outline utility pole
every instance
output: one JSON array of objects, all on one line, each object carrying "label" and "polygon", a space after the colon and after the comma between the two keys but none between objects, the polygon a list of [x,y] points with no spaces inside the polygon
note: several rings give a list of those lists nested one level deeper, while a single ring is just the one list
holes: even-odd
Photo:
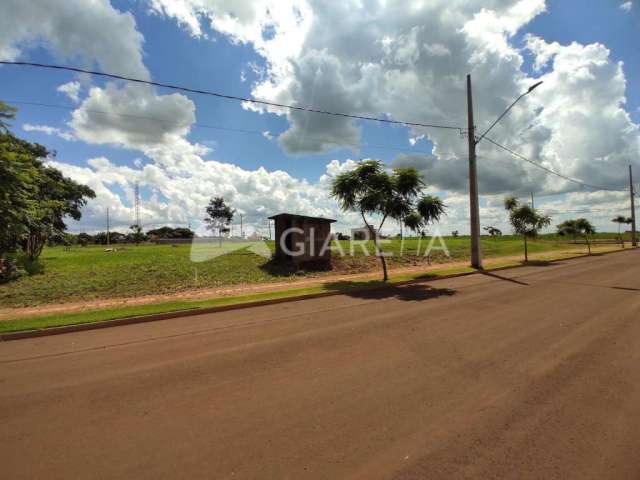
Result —
[{"label": "utility pole", "polygon": [[534,203],[534,195],[532,191],[531,194],[531,208],[533,209],[535,208]]},{"label": "utility pole", "polygon": [[272,238],[271,233],[271,222],[268,218],[268,222],[269,236],[269,240],[273,239]]},{"label": "utility pole", "polygon": [[240,237],[243,238],[244,238],[243,227],[243,216],[244,215],[240,214]]},{"label": "utility pole", "polygon": [[632,219],[632,246],[635,247],[637,246],[636,231],[636,227],[635,204],[635,198],[634,200],[635,195],[633,182],[632,171],[632,167],[633,166],[629,165],[629,171],[630,193],[631,219]]},{"label": "utility pole", "polygon": [[111,245],[110,244],[110,225],[109,208],[107,207],[106,213],[107,227],[106,238],[107,242],[107,246]]},{"label": "utility pole", "polygon": [[476,162],[476,143],[473,110],[471,79],[471,75],[467,74],[467,100],[468,122],[469,169],[470,216],[471,250],[471,266],[476,269],[482,269],[482,260],[480,244],[479,202]]}]

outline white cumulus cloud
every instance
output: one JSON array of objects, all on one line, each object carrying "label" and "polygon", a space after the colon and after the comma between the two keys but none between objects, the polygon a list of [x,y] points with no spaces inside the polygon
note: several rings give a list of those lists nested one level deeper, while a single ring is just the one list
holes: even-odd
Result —
[{"label": "white cumulus cloud", "polygon": [[58,128],[45,125],[35,125],[27,123],[22,125],[22,130],[29,132],[38,132],[43,133],[49,136],[54,135],[68,141],[74,141],[75,139],[74,134],[68,131],[64,131]]},{"label": "white cumulus cloud", "polygon": [[108,0],[66,0],[53,3],[47,0],[4,0],[2,5],[3,15],[0,15],[0,58],[7,60],[15,60],[26,50],[38,45],[50,49],[57,55],[68,59],[81,60],[89,67],[96,61],[103,70],[118,74],[146,78],[150,77],[142,60],[142,49],[143,37],[137,29],[133,15],[114,9]]},{"label": "white cumulus cloud", "polygon": [[79,102],[79,97],[81,86],[80,82],[76,81],[72,81],[61,85],[56,90],[63,93],[69,97],[69,98],[75,102]]}]

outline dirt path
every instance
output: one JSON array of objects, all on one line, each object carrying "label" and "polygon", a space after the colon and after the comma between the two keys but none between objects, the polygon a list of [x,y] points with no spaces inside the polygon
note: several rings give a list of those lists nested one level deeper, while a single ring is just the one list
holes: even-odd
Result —
[{"label": "dirt path", "polygon": [[[347,281],[364,281],[377,279],[381,278],[381,272],[377,270],[363,273],[332,275],[323,275],[318,277],[294,279],[280,282],[245,284],[191,290],[167,294],[132,297],[97,299],[16,308],[0,308],[0,321],[5,320],[31,316],[73,312],[98,309],[141,305],[153,303],[187,300],[198,300],[232,296],[239,296],[270,292],[319,286],[325,284]],[[468,266],[468,260],[454,262],[398,268],[390,270],[391,275],[397,275],[421,273],[448,268],[454,269]],[[539,260],[552,258],[559,255],[580,253],[573,249],[531,254],[529,258]],[[505,262],[522,260],[522,255],[515,255],[484,259],[485,266],[489,266]],[[593,248],[594,252],[612,250],[607,246],[599,246]]]},{"label": "dirt path", "polygon": [[640,250],[515,269],[362,293],[19,341],[0,343],[0,462],[4,477],[14,479],[125,478],[146,479],[424,479],[611,480],[640,478]]}]

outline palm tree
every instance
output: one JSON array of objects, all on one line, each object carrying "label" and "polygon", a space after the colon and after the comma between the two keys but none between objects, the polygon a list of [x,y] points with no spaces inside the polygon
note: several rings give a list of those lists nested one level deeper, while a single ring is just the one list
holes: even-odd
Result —
[{"label": "palm tree", "polygon": [[591,240],[596,231],[595,227],[587,220],[584,218],[578,218],[576,221],[576,226],[580,235],[584,238],[587,243],[589,256],[591,254],[591,250],[590,246],[591,244]]},{"label": "palm tree", "polygon": [[[416,168],[395,168],[391,174],[386,171],[382,160],[361,160],[354,169],[337,175],[332,184],[331,196],[337,200],[342,210],[359,212],[368,231],[374,231],[371,222],[367,220],[367,215],[379,215],[382,219],[377,229],[378,233],[388,217],[402,222],[409,228],[415,231],[422,229],[431,222],[437,221],[444,212],[445,206],[438,197],[420,194],[425,185]],[[382,264],[384,281],[388,281],[388,275],[386,259],[380,248],[378,235],[373,235],[376,253]]]},{"label": "palm tree", "polygon": [[525,262],[528,262],[528,246],[527,239],[536,237],[539,230],[547,226],[551,223],[550,217],[539,213],[536,209],[526,204],[521,204],[517,198],[513,197],[507,197],[504,201],[505,208],[509,213],[509,220],[515,233],[523,236],[524,242],[524,248]]},{"label": "palm tree", "polygon": [[575,220],[567,220],[557,226],[558,234],[562,236],[569,235],[574,238],[580,236],[584,238],[587,244],[589,256],[591,253],[591,247],[590,249],[591,237],[596,233],[595,227],[587,220],[583,218],[579,218]]}]

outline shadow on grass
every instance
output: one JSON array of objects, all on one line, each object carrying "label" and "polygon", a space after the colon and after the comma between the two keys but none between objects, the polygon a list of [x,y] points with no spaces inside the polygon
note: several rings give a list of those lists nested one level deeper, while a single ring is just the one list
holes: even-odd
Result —
[{"label": "shadow on grass", "polygon": [[405,301],[419,301],[426,300],[443,296],[452,296],[458,293],[454,290],[446,288],[436,288],[423,284],[396,285],[389,284],[379,281],[372,281],[370,282],[338,282],[326,284],[325,288],[329,290],[339,291],[344,294],[355,298],[368,299],[388,299],[393,298]]},{"label": "shadow on grass", "polygon": [[307,273],[330,271],[332,270],[331,264],[326,262],[310,262],[303,265],[304,266],[297,265],[292,262],[277,261],[272,259],[258,267],[271,276],[278,277],[290,277],[294,275],[303,275]]}]

